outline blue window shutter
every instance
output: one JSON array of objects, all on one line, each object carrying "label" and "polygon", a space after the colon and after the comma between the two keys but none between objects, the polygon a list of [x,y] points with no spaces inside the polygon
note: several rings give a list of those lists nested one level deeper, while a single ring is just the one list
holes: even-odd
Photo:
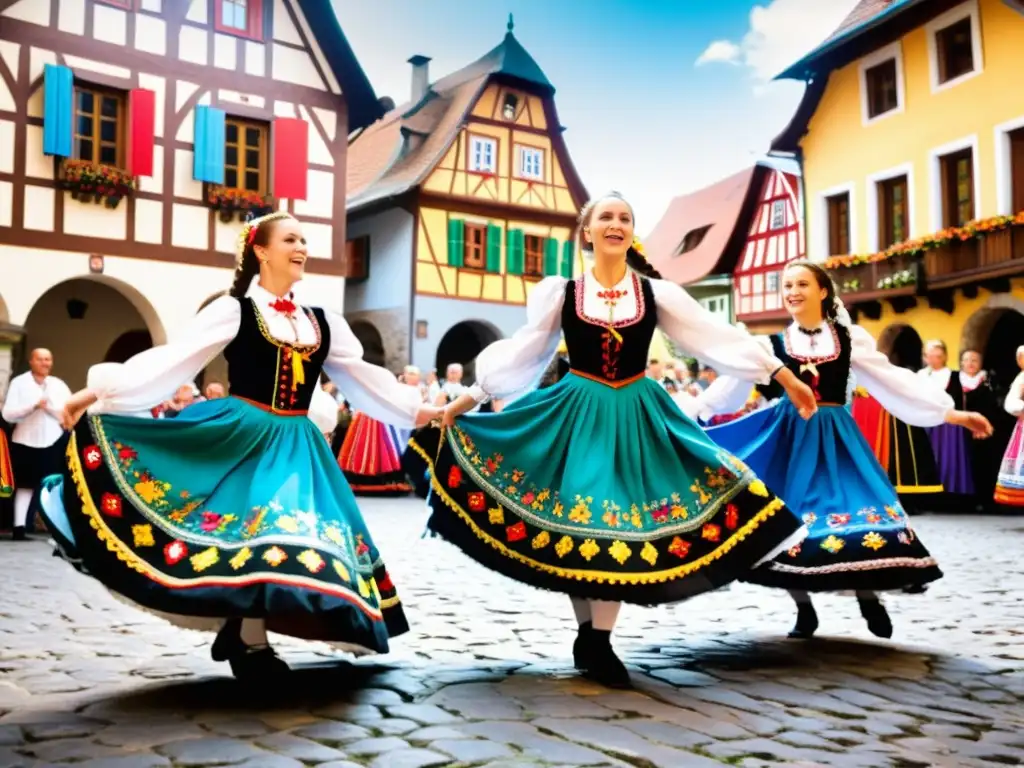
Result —
[{"label": "blue window shutter", "polygon": [[224,184],[225,118],[225,111],[204,105],[197,105],[194,117],[194,178],[199,181],[216,184]]},{"label": "blue window shutter", "polygon": [[72,157],[72,121],[74,92],[73,85],[73,74],[69,67],[50,64],[44,66],[44,127],[43,148],[44,154],[62,157]]}]

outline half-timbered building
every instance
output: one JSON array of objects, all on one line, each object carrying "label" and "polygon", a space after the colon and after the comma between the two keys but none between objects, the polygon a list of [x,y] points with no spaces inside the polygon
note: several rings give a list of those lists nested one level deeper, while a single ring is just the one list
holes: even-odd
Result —
[{"label": "half-timbered building", "polygon": [[[47,346],[55,352],[55,372],[74,388],[83,384],[88,365],[102,360],[117,361],[174,335],[206,301],[229,287],[241,221],[247,213],[286,208],[302,221],[309,243],[308,277],[297,290],[300,299],[342,309],[347,140],[350,131],[373,122],[383,113],[336,20],[329,0],[0,0],[0,327],[29,346]],[[12,363],[10,348],[0,359],[6,375]],[[20,366],[24,352],[14,350],[13,366]]]},{"label": "half-timbered building", "polygon": [[392,368],[411,362],[423,368],[442,368],[450,362],[470,363],[484,345],[514,332],[525,320],[525,301],[533,285],[548,274],[572,275],[582,267],[572,241],[578,213],[587,196],[569,155],[554,102],[554,88],[536,62],[513,35],[511,18],[503,41],[479,60],[432,83],[429,79],[427,56],[412,56],[412,92],[409,100],[357,135],[349,146],[346,315],[367,349]]},{"label": "half-timbered building", "polygon": [[799,257],[803,252],[798,179],[766,163],[759,163],[700,190],[675,198],[648,238],[647,245],[648,257],[665,278],[684,286],[707,309],[727,322],[740,321],[758,333],[781,327],[782,312],[779,297],[779,280],[785,263]]}]

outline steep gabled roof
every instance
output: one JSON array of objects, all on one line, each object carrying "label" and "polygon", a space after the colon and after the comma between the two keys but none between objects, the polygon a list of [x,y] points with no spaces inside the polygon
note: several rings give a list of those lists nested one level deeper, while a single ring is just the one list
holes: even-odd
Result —
[{"label": "steep gabled roof", "polygon": [[334,74],[342,88],[348,109],[348,132],[370,125],[384,113],[372,87],[343,32],[330,0],[298,0],[298,4]]},{"label": "steep gabled roof", "polygon": [[[367,128],[350,143],[347,162],[347,205],[350,212],[386,198],[399,195],[419,185],[444,156],[476,101],[492,78],[499,78],[551,97],[555,90],[537,63],[513,35],[511,19],[508,30],[502,42],[475,62],[433,83],[422,98],[395,108]],[[575,177],[575,169],[565,168],[565,174]]]},{"label": "steep gabled roof", "polygon": [[[681,285],[693,284],[712,274],[731,273],[748,229],[747,223],[758,198],[765,175],[775,169],[770,164],[760,162],[696,192],[674,198],[663,216],[644,244],[649,261],[666,279]],[[687,236],[706,228],[706,232],[695,248],[681,253]]]}]

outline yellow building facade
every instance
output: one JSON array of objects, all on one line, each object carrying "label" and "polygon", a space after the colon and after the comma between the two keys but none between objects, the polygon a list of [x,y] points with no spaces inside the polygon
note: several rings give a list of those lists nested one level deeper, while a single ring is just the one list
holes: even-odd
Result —
[{"label": "yellow building facade", "polygon": [[[998,319],[1007,312],[1024,313],[1024,216],[1015,223],[1007,218],[1024,211],[1024,90],[1019,83],[1024,67],[1024,13],[1006,0],[907,0],[870,15],[866,9],[880,4],[864,0],[830,39],[780,76],[808,81],[807,92],[795,118],[772,146],[777,153],[791,153],[801,162],[805,189],[808,253],[813,259],[826,261],[848,304],[858,310],[858,322],[881,340],[894,335],[893,327],[908,326],[924,339],[944,339],[952,356],[965,347],[984,347]],[[1008,320],[1002,328],[1024,328]]]}]

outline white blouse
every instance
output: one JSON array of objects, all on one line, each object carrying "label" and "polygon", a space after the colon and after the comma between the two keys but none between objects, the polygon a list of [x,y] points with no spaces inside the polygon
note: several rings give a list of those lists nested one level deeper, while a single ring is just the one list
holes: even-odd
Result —
[{"label": "white blouse", "polygon": [[951,368],[945,367],[937,370],[927,366],[918,371],[917,375],[932,383],[942,390],[945,391],[948,386],[952,372]]},{"label": "white blouse", "polygon": [[973,375],[962,371],[958,373],[962,389],[966,392],[972,391],[982,384],[987,378],[986,371],[980,371]]},{"label": "white blouse", "polygon": [[[241,305],[234,297],[222,296],[203,308],[175,341],[142,352],[124,363],[104,363],[91,366],[86,385],[99,396],[89,412],[133,414],[150,408],[170,398],[182,383],[190,381],[236,337],[241,323]],[[344,391],[353,408],[386,423],[402,427],[413,427],[422,403],[417,389],[401,384],[389,371],[364,361],[362,346],[342,317],[325,311],[330,334],[330,347],[322,368],[340,390]],[[307,345],[317,343],[316,329],[302,310],[295,313],[294,323],[270,306],[277,298],[254,282],[247,295],[254,302],[270,335],[279,341]]]},{"label": "white blouse", "polygon": [[1016,376],[1012,383],[1004,403],[1005,410],[1011,415],[1017,417],[1024,415],[1024,370]]},{"label": "white blouse", "polygon": [[[897,418],[911,425],[925,427],[941,425],[955,405],[952,398],[942,389],[935,387],[922,388],[917,374],[910,370],[893,365],[885,355],[877,350],[876,342],[867,331],[857,325],[850,329],[851,343],[851,367],[858,384],[866,389],[888,411]],[[713,414],[734,413],[743,407],[750,393],[749,385],[729,377],[720,377],[697,399],[699,416],[707,421]],[[824,321],[821,326],[822,332],[813,336],[798,332],[796,322],[790,326],[789,342],[792,353],[799,357],[824,357],[836,353],[835,340]],[[770,347],[769,337],[759,337],[759,341]]]},{"label": "white blouse", "polygon": [[[561,318],[567,279],[562,277],[547,277],[535,286],[527,301],[527,323],[509,338],[493,342],[476,358],[477,383],[468,390],[479,403],[491,397],[507,398],[536,384],[556,352],[561,336]],[[662,280],[650,280],[654,294],[659,326],[667,335],[692,355],[722,372],[744,380],[767,384],[771,376],[782,364],[743,330],[723,322],[711,314],[678,285]],[[636,316],[638,304],[631,272],[627,270],[625,277],[612,289],[622,294],[610,308],[599,294],[606,290],[588,271],[583,278],[583,313],[596,320],[612,322]]]}]

